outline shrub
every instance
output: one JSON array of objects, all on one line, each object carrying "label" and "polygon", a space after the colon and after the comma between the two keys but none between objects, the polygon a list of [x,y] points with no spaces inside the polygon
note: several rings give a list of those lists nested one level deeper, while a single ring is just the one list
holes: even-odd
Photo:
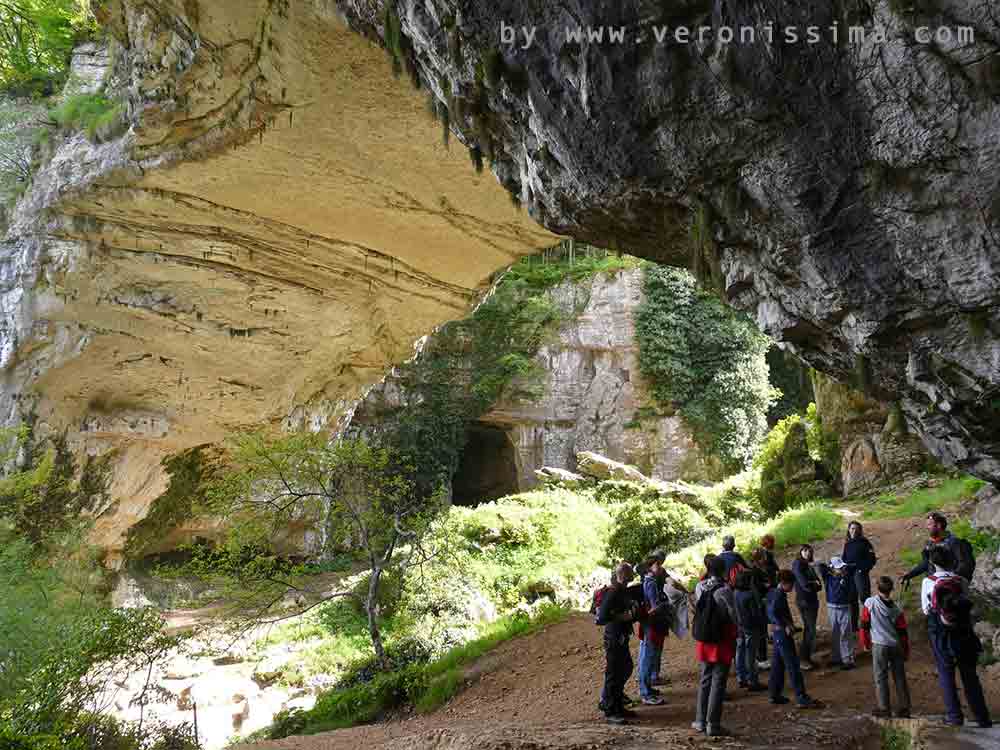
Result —
[{"label": "shrub", "polygon": [[[394,569],[386,569],[380,575],[376,607],[380,619],[390,619],[395,615],[400,603],[405,583],[402,572]],[[350,601],[358,615],[365,616],[365,607],[364,603],[368,596],[371,573],[366,571],[353,586]]]},{"label": "shrub", "polygon": [[104,140],[113,136],[121,120],[121,105],[101,94],[77,94],[68,97],[50,112],[50,117],[62,128],[66,130],[76,129],[83,130],[90,140]]},{"label": "shrub", "polygon": [[606,547],[606,556],[609,561],[627,560],[637,562],[653,549],[661,548],[670,553],[697,541],[708,533],[708,525],[702,516],[690,507],[679,502],[666,500],[655,504],[633,500],[622,505],[615,514],[611,531]]},{"label": "shrub", "polygon": [[595,498],[597,502],[607,505],[617,504],[632,500],[645,499],[653,499],[658,496],[656,489],[643,483],[624,480],[607,480],[599,483],[595,490]]},{"label": "shrub", "polygon": [[981,480],[970,476],[948,479],[937,487],[916,490],[906,495],[882,495],[876,499],[875,506],[866,510],[863,516],[867,519],[884,519],[905,518],[922,515],[933,510],[943,510],[956,505],[963,500],[971,499],[984,484]]},{"label": "shrub", "polygon": [[676,407],[705,453],[719,456],[733,469],[745,469],[767,429],[766,415],[775,395],[769,384],[765,355],[770,344],[747,317],[730,309],[711,293],[698,289],[693,276],[685,270],[647,265],[644,282],[644,297],[635,314],[640,371],[650,381],[655,400],[664,407]]}]

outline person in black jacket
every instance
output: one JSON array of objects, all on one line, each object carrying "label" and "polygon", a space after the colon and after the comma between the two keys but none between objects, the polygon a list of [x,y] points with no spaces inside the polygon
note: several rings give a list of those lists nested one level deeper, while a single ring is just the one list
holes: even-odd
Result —
[{"label": "person in black jacket", "polygon": [[859,618],[861,605],[871,596],[871,585],[870,574],[877,561],[877,557],[873,546],[868,538],[864,534],[862,525],[856,521],[852,521],[848,526],[842,556],[842,560],[851,567],[856,597],[850,604],[851,627],[855,633],[859,628]]},{"label": "person in black jacket", "polygon": [[634,577],[634,571],[631,565],[623,562],[615,568],[615,583],[602,597],[595,620],[596,624],[604,627],[604,648],[606,656],[606,665],[604,685],[600,707],[604,712],[609,723],[624,724],[627,716],[633,714],[624,708],[624,690],[634,667],[629,646],[629,641],[633,625],[637,616],[636,600],[629,594],[628,585]]},{"label": "person in black jacket", "polygon": [[813,656],[815,648],[819,607],[818,592],[822,590],[822,584],[818,575],[814,569],[814,551],[811,545],[806,544],[801,546],[798,556],[791,568],[795,581],[794,586],[796,602],[803,624],[803,637],[800,647],[800,655],[801,667],[805,672],[814,668]]},{"label": "person in black jacket", "polygon": [[967,543],[951,534],[947,529],[948,522],[945,516],[938,512],[931,512],[927,515],[926,526],[929,538],[923,549],[921,562],[900,578],[902,588],[907,589],[911,579],[924,575],[931,571],[930,556],[932,550],[939,547],[944,547],[951,553],[956,562],[955,573],[971,581],[975,566],[975,561],[971,554],[971,549]]}]

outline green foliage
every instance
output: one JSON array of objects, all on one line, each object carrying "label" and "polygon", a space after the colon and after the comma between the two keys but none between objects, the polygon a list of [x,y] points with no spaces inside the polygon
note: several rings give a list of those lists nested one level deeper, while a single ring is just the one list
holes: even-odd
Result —
[{"label": "green foliage", "polygon": [[975,528],[967,518],[961,518],[949,523],[949,529],[954,535],[966,540],[970,543],[977,557],[995,554],[1000,548],[1000,535],[989,531]]},{"label": "green foliage", "polygon": [[984,483],[975,477],[967,476],[946,480],[937,487],[915,490],[905,495],[891,494],[881,495],[876,499],[873,507],[865,510],[864,518],[869,520],[880,519],[900,519],[922,515],[934,510],[943,510],[956,505],[965,500],[971,499]]},{"label": "green foliage", "polygon": [[731,535],[736,539],[738,551],[747,556],[758,547],[762,536],[769,533],[776,537],[775,549],[791,547],[826,538],[842,524],[842,517],[825,504],[814,502],[784,512],[777,517],[763,523],[740,521],[719,529],[715,533],[699,542],[668,556],[667,566],[687,578],[694,578],[703,571],[703,559],[706,554],[720,552],[722,536]]},{"label": "green foliage", "polygon": [[394,709],[409,705],[422,712],[428,712],[442,705],[459,690],[464,680],[463,667],[506,641],[533,633],[547,626],[565,620],[567,610],[552,606],[542,606],[533,616],[522,612],[515,613],[484,627],[479,637],[446,653],[440,658],[427,664],[414,664],[399,670],[379,674],[369,681],[344,689],[330,691],[321,695],[313,708],[307,711],[295,710],[279,713],[261,738],[276,739],[295,734],[313,734],[368,723]]},{"label": "green foliage", "polygon": [[[10,202],[20,196],[30,181],[33,171],[33,154],[35,145],[41,134],[47,133],[46,129],[38,127],[35,121],[42,108],[32,104],[18,101],[0,99],[0,204]],[[0,234],[4,230],[0,225]]]},{"label": "green foliage", "polygon": [[64,436],[57,436],[46,444],[35,445],[29,428],[23,428],[15,434],[8,431],[0,431],[0,442],[14,443],[13,453],[20,450],[26,459],[25,468],[7,474],[0,481],[0,518],[6,518],[18,534],[36,546],[41,545],[46,538],[64,533],[76,524],[83,513],[103,504],[108,500],[107,490],[114,453],[108,453],[101,457],[86,457],[77,477],[77,464]]},{"label": "green foliage", "polygon": [[639,362],[642,373],[651,383],[654,396],[661,405],[676,407],[704,451],[721,457],[731,469],[742,469],[748,465],[766,431],[766,416],[775,395],[768,382],[768,370],[765,357],[769,342],[746,317],[728,308],[715,296],[698,288],[689,272],[674,268],[649,266],[646,270],[643,301],[636,313],[636,336],[639,346]]},{"label": "green foliage", "polygon": [[50,112],[50,117],[63,130],[83,130],[90,140],[106,140],[115,134],[117,126],[121,123],[121,105],[101,94],[75,94],[68,97]]},{"label": "green foliage", "polygon": [[641,561],[652,549],[661,548],[670,553],[696,542],[710,533],[708,523],[693,508],[675,501],[663,500],[657,503],[651,503],[640,500],[633,500],[622,505],[616,510],[611,531],[606,546],[606,558],[612,562],[625,560],[635,563]]},{"label": "green foliage", "polygon": [[379,423],[387,433],[386,439],[417,469],[416,482],[423,488],[433,487],[454,475],[467,440],[467,427],[501,398],[531,402],[541,396],[544,371],[535,360],[536,353],[571,312],[560,310],[544,292],[563,281],[581,282],[600,273],[609,273],[625,268],[637,261],[582,252],[571,262],[565,259],[551,263],[529,258],[514,264],[470,317],[447,324],[432,337],[418,357],[397,369],[404,404],[397,414]]},{"label": "green foliage", "polygon": [[599,483],[595,489],[595,498],[597,502],[606,505],[615,505],[629,501],[642,499],[651,500],[657,499],[659,495],[653,487],[643,483],[624,480],[607,480]]},{"label": "green foliage", "polygon": [[[881,750],[910,750],[912,743],[912,738],[910,733],[903,728],[886,726],[880,727],[880,746]],[[898,3],[901,0],[893,0]]]},{"label": "green foliage", "polygon": [[[394,617],[402,599],[404,583],[402,574],[398,571],[390,569],[382,573],[374,604],[376,615],[382,621]],[[366,615],[365,604],[368,598],[371,578],[371,572],[365,572],[353,586],[352,591],[351,603],[359,615]]]},{"label": "green foliage", "polygon": [[166,490],[154,500],[145,518],[129,528],[124,548],[125,556],[134,560],[140,557],[155,543],[162,539],[164,535],[194,514],[196,507],[203,507],[208,501],[207,492],[220,470],[219,453],[206,444],[163,458],[162,465],[169,478]]},{"label": "green foliage", "polygon": [[753,470],[749,470],[739,474],[730,476],[723,481],[699,491],[700,500],[706,507],[694,506],[711,524],[718,525],[738,520],[757,522],[763,521],[766,515],[762,505],[760,472]]},{"label": "green foliage", "polygon": [[90,10],[90,0],[5,0],[0,7],[0,92],[18,96],[39,95],[51,95],[65,79],[74,45],[96,31],[96,23]]}]

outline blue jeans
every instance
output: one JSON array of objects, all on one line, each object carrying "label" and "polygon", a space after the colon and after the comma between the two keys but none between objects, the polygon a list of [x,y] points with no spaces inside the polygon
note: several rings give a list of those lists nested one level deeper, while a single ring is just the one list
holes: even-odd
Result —
[{"label": "blue jeans", "polygon": [[786,667],[799,704],[807,704],[810,700],[807,694],[794,641],[783,631],[778,630],[773,633],[773,649],[768,687],[770,698],[775,699],[783,694]]},{"label": "blue jeans", "polygon": [[645,698],[651,698],[656,695],[652,684],[658,662],[662,653],[662,649],[658,649],[650,642],[648,638],[644,638],[640,643],[639,656],[639,672],[638,677],[640,697]]},{"label": "blue jeans", "polygon": [[763,635],[760,631],[752,630],[745,630],[740,628],[736,649],[736,671],[738,680],[741,685],[747,684],[752,685],[759,685],[756,661],[760,641]]},{"label": "blue jeans", "polygon": [[949,632],[933,621],[933,617],[928,619],[930,641],[938,672],[939,685],[942,691],[945,704],[947,722],[961,725],[965,720],[958,692],[955,670],[960,674],[967,702],[977,721],[989,723],[990,716],[977,670],[977,664],[980,645],[973,632]]}]

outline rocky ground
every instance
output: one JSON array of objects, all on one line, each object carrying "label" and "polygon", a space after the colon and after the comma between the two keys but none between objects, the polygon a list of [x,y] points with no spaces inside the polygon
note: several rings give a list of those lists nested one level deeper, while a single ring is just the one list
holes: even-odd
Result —
[{"label": "rocky ground", "polygon": [[[583,613],[530,638],[507,643],[478,665],[469,686],[446,706],[430,716],[391,716],[383,723],[309,737],[297,737],[245,747],[291,750],[338,750],[359,747],[373,748],[500,749],[690,747],[713,742],[689,730],[694,712],[694,690],[697,666],[690,641],[668,641],[664,665],[672,683],[664,690],[666,706],[641,708],[641,717],[625,729],[609,727],[601,721],[596,706],[604,666],[599,631]],[[825,710],[808,712],[770,705],[765,694],[747,694],[733,687],[733,700],[727,704],[724,721],[736,736],[721,743],[728,747],[849,748],[878,746],[878,730],[868,719],[874,699],[869,655],[861,655],[858,669],[848,672],[823,669],[807,674],[808,691],[826,704]],[[935,669],[919,616],[913,616],[914,650],[908,669],[915,716],[911,729],[921,727],[942,710]],[[899,575],[905,568],[898,551],[919,546],[924,531],[917,519],[872,522],[866,525],[870,537],[883,554],[875,574]],[[928,730],[926,735],[934,748],[1000,747],[999,731],[967,729],[961,734]],[[988,701],[1000,714],[1000,665],[984,671]],[[817,545],[818,560],[839,552],[841,541],[836,539]],[[821,661],[827,657],[828,644],[821,630]]]}]

